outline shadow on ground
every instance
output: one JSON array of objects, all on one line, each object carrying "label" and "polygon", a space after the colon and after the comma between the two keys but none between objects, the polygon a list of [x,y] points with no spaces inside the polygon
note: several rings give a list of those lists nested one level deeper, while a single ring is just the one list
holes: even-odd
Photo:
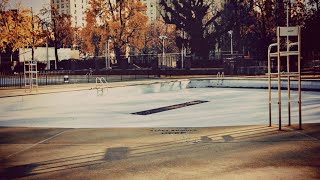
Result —
[{"label": "shadow on ground", "polygon": [[[291,129],[286,128],[282,131],[277,131],[276,127],[252,127],[245,129],[228,131],[224,131],[220,133],[206,134],[201,134],[201,136],[189,137],[184,136],[176,140],[159,143],[154,143],[128,147],[118,147],[106,148],[104,152],[91,153],[74,156],[69,156],[21,165],[4,168],[1,176],[9,179],[27,177],[38,175],[42,175],[49,176],[53,173],[59,173],[73,169],[83,170],[81,168],[87,167],[87,169],[93,168],[96,170],[101,170],[120,173],[132,169],[139,171],[148,168],[159,168],[168,167],[168,161],[174,169],[177,165],[174,161],[179,159],[185,162],[189,159],[193,159],[206,160],[211,162],[224,163],[225,158],[233,157],[235,161],[243,156],[248,156],[237,163],[232,163],[218,173],[217,174],[229,173],[236,170],[250,168],[252,169],[273,166],[277,167],[286,166],[309,166],[313,168],[320,168],[320,162],[319,152],[320,144],[318,140],[297,132]],[[112,166],[116,164],[123,165],[121,169],[115,170]],[[312,146],[306,147],[304,146],[313,142]],[[319,172],[315,172],[317,177],[319,177]],[[6,164],[10,159],[2,162]],[[171,134],[162,136],[175,136]]]}]

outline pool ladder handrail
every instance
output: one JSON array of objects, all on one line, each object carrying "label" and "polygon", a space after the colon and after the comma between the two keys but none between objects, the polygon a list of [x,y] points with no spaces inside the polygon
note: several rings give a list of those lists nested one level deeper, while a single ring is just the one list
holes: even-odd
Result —
[{"label": "pool ladder handrail", "polygon": [[108,91],[108,84],[107,86],[108,82],[104,77],[96,77],[96,84],[95,88],[98,90],[102,90],[106,87]]},{"label": "pool ladder handrail", "polygon": [[[216,77],[217,79],[217,85],[221,85],[223,84],[224,76],[224,72],[220,72],[222,73],[218,72]],[[219,81],[221,81],[220,84],[219,83]]]},{"label": "pool ladder handrail", "polygon": [[224,78],[224,72],[220,72],[222,73],[218,72],[216,76],[217,79],[219,79],[223,80]]}]

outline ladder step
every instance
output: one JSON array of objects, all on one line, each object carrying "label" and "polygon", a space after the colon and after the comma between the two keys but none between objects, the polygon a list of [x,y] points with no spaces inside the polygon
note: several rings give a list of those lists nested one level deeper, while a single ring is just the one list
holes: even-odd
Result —
[{"label": "ladder step", "polygon": [[[286,52],[288,51],[282,51],[281,53],[280,51],[280,56],[288,56],[295,55],[299,55],[299,51],[292,51]],[[277,57],[278,55],[278,53],[276,52],[272,53],[270,53],[270,57]]]},{"label": "ladder step", "polygon": [[[280,73],[280,76],[299,76],[299,72],[292,72],[286,73],[288,72],[284,72]],[[278,73],[270,73],[270,75],[273,75],[278,76]]]}]

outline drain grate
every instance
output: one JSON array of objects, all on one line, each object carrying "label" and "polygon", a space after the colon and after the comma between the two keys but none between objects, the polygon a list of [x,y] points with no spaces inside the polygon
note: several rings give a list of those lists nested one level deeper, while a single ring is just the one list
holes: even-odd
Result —
[{"label": "drain grate", "polygon": [[164,129],[162,128],[160,129],[155,129],[149,130],[153,133],[164,134],[191,134],[196,132],[198,130],[191,128],[168,128]]},{"label": "drain grate", "polygon": [[147,115],[161,112],[166,111],[167,111],[171,110],[185,107],[195,105],[205,103],[210,101],[195,100],[197,101],[193,101],[180,104],[173,105],[159,108],[147,110],[146,111],[142,111],[133,113],[130,114],[139,115]]}]

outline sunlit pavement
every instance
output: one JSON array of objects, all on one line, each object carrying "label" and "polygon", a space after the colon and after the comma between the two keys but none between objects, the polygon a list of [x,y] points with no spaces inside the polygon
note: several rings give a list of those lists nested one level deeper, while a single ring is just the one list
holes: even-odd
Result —
[{"label": "sunlit pavement", "polygon": [[114,179],[216,179],[271,179],[320,179],[319,169],[320,163],[320,124],[306,124],[303,131],[296,131],[296,127],[284,127],[282,131],[278,131],[276,125],[272,127],[262,126],[248,126],[201,128],[156,128],[68,129],[28,128],[0,128],[0,137],[1,177],[5,179],[17,178],[34,179],[40,178],[61,179]]}]

